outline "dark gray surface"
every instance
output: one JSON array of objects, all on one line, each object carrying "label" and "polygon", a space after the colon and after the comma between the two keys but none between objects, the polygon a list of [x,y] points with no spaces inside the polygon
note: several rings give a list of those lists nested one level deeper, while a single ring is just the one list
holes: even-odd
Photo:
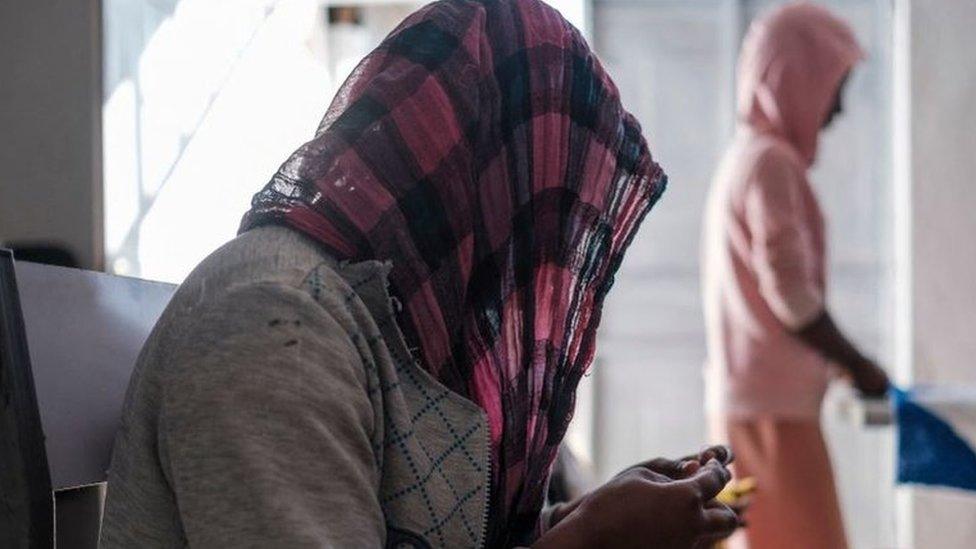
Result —
[{"label": "dark gray surface", "polygon": [[105,483],[88,486],[63,490],[55,493],[56,525],[56,535],[57,547],[63,549],[97,549],[102,509],[105,496]]},{"label": "dark gray surface", "polygon": [[40,416],[38,411],[17,284],[15,280],[13,254],[8,250],[0,249],[0,547],[13,549],[30,547],[40,549],[54,547],[53,502]]},{"label": "dark gray surface", "polygon": [[113,441],[129,378],[142,345],[175,290],[173,285],[80,270],[18,262],[15,266],[37,397],[44,433],[52,485],[55,490],[105,481]]}]

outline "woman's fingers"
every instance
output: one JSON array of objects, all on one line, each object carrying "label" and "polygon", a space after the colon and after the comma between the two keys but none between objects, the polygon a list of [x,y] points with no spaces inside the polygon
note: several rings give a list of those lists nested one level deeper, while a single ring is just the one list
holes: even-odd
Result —
[{"label": "woman's fingers", "polygon": [[727,466],[733,463],[735,459],[734,453],[729,446],[725,445],[718,445],[714,447],[720,455],[716,457],[722,464]]},{"label": "woman's fingers", "polygon": [[698,456],[699,462],[703,464],[712,459],[715,459],[724,465],[730,465],[734,460],[734,456],[730,448],[724,445],[713,445],[701,451]]},{"label": "woman's fingers", "polygon": [[624,473],[634,474],[647,481],[657,483],[664,483],[671,482],[673,479],[663,474],[657,472],[646,467],[642,467],[638,466],[631,469]]},{"label": "woman's fingers", "polygon": [[719,462],[715,459],[712,459],[703,466],[691,477],[687,481],[692,483],[697,487],[699,495],[706,501],[713,499],[723,488],[731,478],[731,473]]},{"label": "woman's fingers", "polygon": [[645,467],[657,473],[674,478],[680,473],[680,462],[664,458],[658,458],[645,463]]},{"label": "woman's fingers", "polygon": [[686,478],[695,474],[701,467],[701,463],[696,460],[690,460],[681,462],[680,473],[680,478]]},{"label": "woman's fingers", "polygon": [[729,465],[734,459],[731,450],[725,445],[716,445],[705,448],[697,454],[686,456],[677,460],[672,460],[664,458],[657,458],[637,464],[633,468],[644,468],[676,480],[684,479],[694,475],[704,464],[713,459],[724,465]]},{"label": "woman's fingers", "polygon": [[721,507],[715,506],[711,506],[703,510],[703,534],[707,536],[713,536],[721,538],[732,534],[741,524],[739,517],[731,509],[723,505]]}]

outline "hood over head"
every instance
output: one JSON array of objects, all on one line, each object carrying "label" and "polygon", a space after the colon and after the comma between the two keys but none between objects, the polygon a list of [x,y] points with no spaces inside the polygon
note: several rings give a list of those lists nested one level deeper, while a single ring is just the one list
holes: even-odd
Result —
[{"label": "hood over head", "polygon": [[[396,321],[420,366],[448,389],[478,405],[487,415],[491,450],[490,527],[485,541],[471,528],[471,546],[502,547],[532,543],[554,459],[574,411],[576,386],[593,360],[602,303],[641,220],[666,187],[666,176],[653,158],[637,120],[624,109],[617,88],[579,31],[543,0],[444,0],[429,4],[409,17],[360,63],[340,89],[314,137],[291,156],[255,198],[241,230],[268,223],[284,224],[311,237],[337,260],[390,262],[389,290],[402,304]],[[432,414],[448,392],[431,393]],[[437,532],[453,516],[438,520],[427,532]],[[479,435],[454,433],[457,444]]]},{"label": "hood over head", "polygon": [[823,7],[804,2],[779,7],[753,22],[743,42],[737,70],[738,115],[741,122],[758,131],[776,134],[791,144],[810,166],[816,157],[818,134],[831,109],[835,95],[845,76],[864,55],[849,26]]}]

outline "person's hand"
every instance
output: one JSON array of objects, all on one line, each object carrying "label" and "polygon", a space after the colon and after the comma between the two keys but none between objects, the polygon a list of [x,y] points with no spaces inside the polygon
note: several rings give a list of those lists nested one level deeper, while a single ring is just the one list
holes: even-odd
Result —
[{"label": "person's hand", "polygon": [[713,458],[691,475],[684,479],[676,480],[645,467],[632,467],[585,497],[574,510],[540,539],[534,547],[541,549],[586,547],[627,548],[652,547],[664,549],[687,549],[708,547],[715,542],[728,536],[741,524],[733,510],[713,500],[732,476],[727,467]]},{"label": "person's hand", "polygon": [[625,470],[626,472],[634,468],[644,468],[673,479],[682,479],[692,475],[703,465],[714,459],[724,466],[730,465],[734,460],[733,452],[726,445],[716,445],[705,448],[696,454],[690,455],[674,460],[663,458],[657,458],[639,463]]},{"label": "person's hand", "polygon": [[[626,469],[616,476],[622,475],[639,468],[646,469],[674,480],[684,479],[696,473],[700,467],[715,458],[724,466],[730,465],[734,459],[732,452],[727,446],[718,445],[705,448],[696,454],[686,456],[675,460],[659,457],[636,464]],[[554,525],[560,522],[577,508],[584,498],[578,498],[572,501],[560,503],[553,506],[550,512],[549,524]]]},{"label": "person's hand", "polygon": [[881,397],[885,395],[890,385],[890,381],[885,371],[872,361],[868,359],[863,359],[850,369],[851,373],[853,384],[862,395],[869,397]]}]

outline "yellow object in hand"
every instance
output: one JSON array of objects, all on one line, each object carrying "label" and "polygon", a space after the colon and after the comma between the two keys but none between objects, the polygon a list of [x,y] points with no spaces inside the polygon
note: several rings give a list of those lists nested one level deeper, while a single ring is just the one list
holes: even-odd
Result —
[{"label": "yellow object in hand", "polygon": [[754,477],[746,477],[741,479],[735,479],[729,482],[720,493],[716,496],[716,500],[733,508],[741,504],[744,499],[755,491],[758,486]]},{"label": "yellow object in hand", "polygon": [[[741,479],[735,479],[729,482],[716,497],[715,500],[731,507],[737,514],[741,514],[748,505],[749,496],[757,489],[757,483],[754,477],[746,477]],[[725,549],[727,546],[724,540],[713,545],[713,549]]]}]

